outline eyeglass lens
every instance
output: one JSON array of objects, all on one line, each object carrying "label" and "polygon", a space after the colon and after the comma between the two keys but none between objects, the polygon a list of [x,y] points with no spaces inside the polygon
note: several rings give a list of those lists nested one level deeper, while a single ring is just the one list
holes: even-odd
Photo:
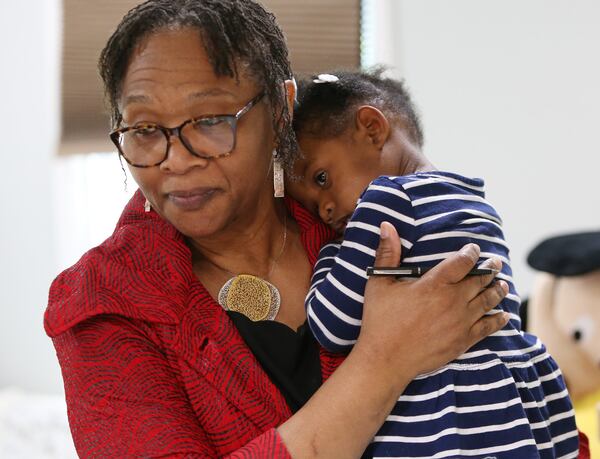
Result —
[{"label": "eyeglass lens", "polygon": [[[215,157],[230,153],[234,147],[235,136],[233,123],[225,117],[216,117],[192,121],[184,125],[180,132],[181,142],[196,155],[204,157]],[[126,131],[120,134],[119,143],[123,154],[130,163],[141,165],[152,165],[160,162],[165,159],[169,146],[166,132],[157,127],[151,126],[145,126]]]}]

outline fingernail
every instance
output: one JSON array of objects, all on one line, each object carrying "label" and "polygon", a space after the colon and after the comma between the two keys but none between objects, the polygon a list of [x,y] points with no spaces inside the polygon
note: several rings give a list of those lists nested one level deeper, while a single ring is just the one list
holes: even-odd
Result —
[{"label": "fingernail", "polygon": [[509,319],[510,321],[510,317],[509,313],[505,312],[503,312],[502,315],[503,319],[505,323],[508,323]]},{"label": "fingernail", "polygon": [[500,270],[502,267],[502,263],[500,259],[498,258],[492,257],[494,258],[488,258],[484,260],[480,267],[485,268],[489,268],[496,269]]},{"label": "fingernail", "polygon": [[477,247],[475,244],[469,243],[471,244],[467,244],[462,250],[467,254],[472,255],[477,255]]},{"label": "fingernail", "polygon": [[388,226],[386,223],[382,223],[381,227],[380,228],[380,238],[383,239],[387,239],[390,235],[390,231]]},{"label": "fingernail", "polygon": [[494,268],[497,269],[501,269],[502,267],[502,261],[498,258],[492,258],[492,263]]}]

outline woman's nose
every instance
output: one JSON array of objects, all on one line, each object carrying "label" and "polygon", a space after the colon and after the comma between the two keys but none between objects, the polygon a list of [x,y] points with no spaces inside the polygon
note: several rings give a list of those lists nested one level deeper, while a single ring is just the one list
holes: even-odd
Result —
[{"label": "woman's nose", "polygon": [[167,158],[160,166],[163,171],[178,174],[182,174],[194,167],[206,167],[210,159],[199,157],[191,153],[178,136],[171,136]]},{"label": "woman's nose", "polygon": [[329,200],[322,200],[319,205],[319,216],[325,223],[329,224],[333,222],[333,213],[335,209],[335,206],[333,202]]}]

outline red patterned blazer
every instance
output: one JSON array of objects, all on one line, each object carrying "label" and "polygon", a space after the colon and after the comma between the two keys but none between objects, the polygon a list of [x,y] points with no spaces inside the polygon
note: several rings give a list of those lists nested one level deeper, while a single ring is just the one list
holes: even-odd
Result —
[{"label": "red patterned blazer", "polygon": [[[138,192],[126,207],[112,236],[101,245],[85,254],[77,264],[60,274],[51,286],[44,326],[55,345],[63,376],[70,424],[76,448],[81,457],[262,457],[285,458],[290,457],[275,429],[291,415],[284,398],[264,372],[228,317],[192,273],[191,254],[180,233],[154,213],[143,212],[143,196]],[[301,229],[301,237],[310,262],[314,264],[320,246],[334,235],[291,199],[287,204]],[[341,361],[340,357],[321,351],[322,377],[327,378]]]}]

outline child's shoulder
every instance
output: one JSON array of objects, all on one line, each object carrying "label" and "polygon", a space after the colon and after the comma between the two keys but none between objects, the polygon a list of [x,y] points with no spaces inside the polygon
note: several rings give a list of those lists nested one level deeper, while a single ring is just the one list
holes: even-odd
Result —
[{"label": "child's shoulder", "polygon": [[417,191],[419,195],[428,191],[435,195],[445,191],[446,192],[473,193],[484,196],[484,181],[480,178],[470,178],[451,172],[437,171],[420,172],[413,174],[398,176],[381,176],[372,181],[368,188],[374,189],[383,188],[394,188],[411,195],[413,190]]}]

